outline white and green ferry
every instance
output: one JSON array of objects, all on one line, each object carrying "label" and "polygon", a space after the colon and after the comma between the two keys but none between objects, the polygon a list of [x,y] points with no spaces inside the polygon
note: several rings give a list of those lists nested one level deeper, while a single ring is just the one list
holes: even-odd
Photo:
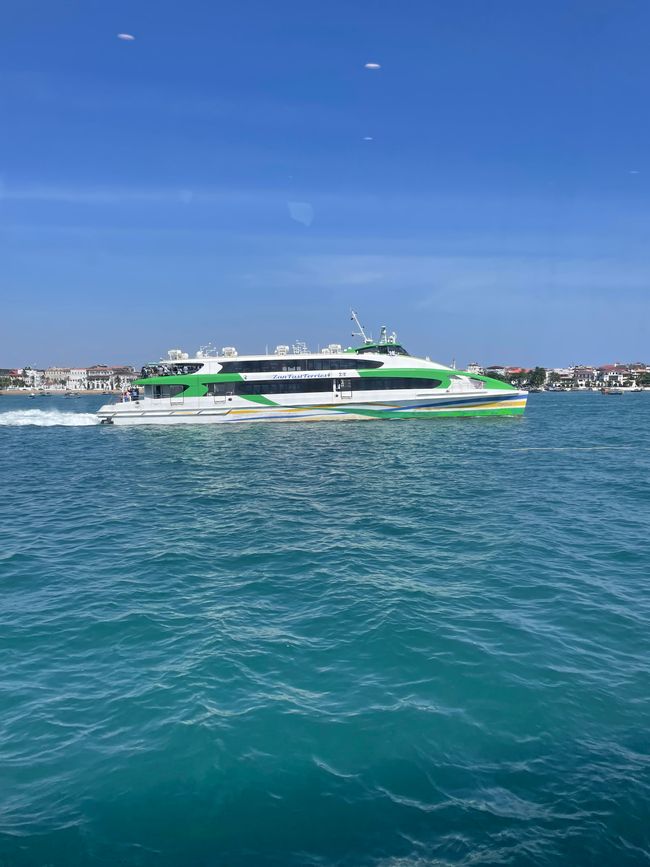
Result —
[{"label": "white and green ferry", "polygon": [[376,343],[361,330],[362,346],[345,349],[334,343],[319,352],[309,352],[304,345],[278,346],[273,354],[239,356],[232,346],[215,355],[201,350],[194,358],[178,350],[171,350],[165,360],[144,367],[127,400],[102,406],[97,413],[102,423],[120,425],[187,424],[397,419],[426,419],[452,417],[513,416],[524,414],[527,393],[497,379],[458,370],[432,361],[411,356],[384,327]]}]

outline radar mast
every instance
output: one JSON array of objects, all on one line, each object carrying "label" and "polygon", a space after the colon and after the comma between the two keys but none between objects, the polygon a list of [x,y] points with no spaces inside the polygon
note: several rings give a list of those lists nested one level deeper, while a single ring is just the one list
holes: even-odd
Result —
[{"label": "radar mast", "polygon": [[358,332],[352,332],[352,336],[360,336],[363,340],[364,344],[372,344],[372,337],[368,337],[355,311],[351,309],[351,318],[355,323],[358,329]]}]

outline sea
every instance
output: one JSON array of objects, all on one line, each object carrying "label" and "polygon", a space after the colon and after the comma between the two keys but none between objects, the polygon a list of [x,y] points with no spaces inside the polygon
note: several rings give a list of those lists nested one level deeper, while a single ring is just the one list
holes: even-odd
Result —
[{"label": "sea", "polygon": [[446,867],[450,865],[650,865],[650,394],[532,394],[524,418],[129,428],[98,426],[93,413],[106,398],[0,396],[0,867],[151,867]]}]

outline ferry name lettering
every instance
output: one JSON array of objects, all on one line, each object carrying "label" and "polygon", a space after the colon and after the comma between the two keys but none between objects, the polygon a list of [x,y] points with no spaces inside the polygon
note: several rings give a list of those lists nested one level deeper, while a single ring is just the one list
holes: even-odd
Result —
[{"label": "ferry name lettering", "polygon": [[323,378],[330,378],[329,374],[325,373],[279,373],[272,375],[272,379],[277,379],[281,380],[290,379]]}]

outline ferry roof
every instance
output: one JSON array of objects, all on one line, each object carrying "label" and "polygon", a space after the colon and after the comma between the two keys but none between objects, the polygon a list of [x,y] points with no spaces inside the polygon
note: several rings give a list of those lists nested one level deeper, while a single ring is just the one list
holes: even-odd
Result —
[{"label": "ferry roof", "polygon": [[345,350],[345,352],[359,354],[369,353],[386,354],[388,351],[392,350],[394,354],[409,356],[411,354],[407,352],[402,345],[394,342],[383,342],[381,343],[367,343],[359,347],[350,347]]},{"label": "ferry roof", "polygon": [[[147,362],[144,367],[155,367],[167,365],[183,365],[217,363],[218,364],[237,361],[253,361],[267,359],[277,359],[280,364],[283,359],[289,359],[341,357],[343,362],[346,356],[364,354],[384,361],[389,357],[394,361],[398,360],[405,361],[409,359],[414,362],[423,362],[441,370],[453,370],[449,366],[430,359],[411,355],[403,349],[400,344],[377,344],[364,344],[359,347],[350,347],[332,352],[323,352],[313,351],[296,353],[290,352],[285,354],[271,353],[242,354],[230,355],[217,354],[211,355],[195,355],[190,357],[178,359],[163,358],[153,362]],[[387,346],[399,350],[388,355]]]}]

